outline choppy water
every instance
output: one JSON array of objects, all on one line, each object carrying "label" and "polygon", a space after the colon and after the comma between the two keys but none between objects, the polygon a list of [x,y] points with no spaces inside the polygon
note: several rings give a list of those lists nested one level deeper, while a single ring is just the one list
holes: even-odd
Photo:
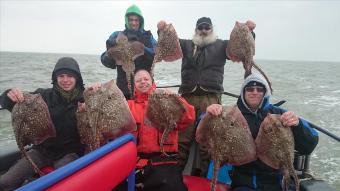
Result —
[{"label": "choppy water", "polygon": [[[337,135],[340,135],[340,63],[315,62],[276,61],[264,60],[256,60],[257,64],[260,65],[272,81],[273,84],[274,94],[271,101],[276,102],[282,100],[288,101],[283,107],[294,111],[299,115],[319,126],[328,130]],[[0,52],[0,92],[13,87],[17,87],[23,90],[31,91],[41,87],[51,87],[51,73],[56,62],[61,56],[72,56],[79,62],[85,84],[89,84],[99,81],[104,82],[116,77],[116,71],[105,67],[100,62],[99,55],[44,54],[36,53],[26,53]],[[340,144],[320,132],[320,140],[318,145],[312,156],[312,161],[311,168],[316,176],[326,180],[336,189],[340,191]],[[158,85],[175,85],[180,84],[180,62],[174,63],[160,63],[155,66],[155,80]],[[243,68],[241,64],[227,62],[225,69],[225,74],[224,87],[226,92],[238,94],[243,78]],[[7,145],[15,143],[14,137],[11,127],[10,114],[8,111],[0,110],[0,147],[4,148]],[[228,104],[235,103],[236,99],[228,96],[223,96],[223,103]]]}]

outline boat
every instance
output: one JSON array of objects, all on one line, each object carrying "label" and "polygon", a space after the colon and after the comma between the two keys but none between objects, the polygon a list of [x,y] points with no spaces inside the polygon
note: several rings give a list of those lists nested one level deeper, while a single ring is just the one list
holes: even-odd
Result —
[{"label": "boat", "polygon": [[[122,181],[127,180],[128,184],[128,191],[133,191],[135,183],[135,162],[137,159],[137,150],[133,134],[126,134],[112,141],[92,152],[87,154],[80,158],[35,180],[17,189],[17,191],[37,191],[44,190],[53,191],[76,190],[80,190],[84,191],[89,190],[108,191],[113,189]],[[309,169],[310,157],[296,154],[294,165],[300,180],[300,191],[334,191],[325,181],[314,178],[310,173]],[[1,150],[0,153],[0,172],[3,173],[21,157],[20,153],[17,147],[14,145]],[[210,191],[210,179],[206,178],[198,177],[187,175],[183,175],[183,180],[189,191]],[[231,190],[229,185],[220,180],[215,191],[226,191]]]}]

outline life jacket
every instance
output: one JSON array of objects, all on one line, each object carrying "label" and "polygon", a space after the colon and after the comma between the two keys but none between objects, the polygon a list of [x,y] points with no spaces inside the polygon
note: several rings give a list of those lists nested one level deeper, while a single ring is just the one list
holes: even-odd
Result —
[{"label": "life jacket", "polygon": [[[145,123],[146,119],[146,111],[148,104],[148,99],[150,94],[155,91],[157,85],[153,84],[152,88],[146,93],[142,93],[135,89],[135,98],[132,100],[128,100],[128,104],[131,112],[136,122],[137,126],[137,131],[133,132],[137,140],[137,151],[139,154],[139,156],[150,156],[154,154],[160,154],[160,141],[162,136],[162,132],[158,131],[158,129],[152,126],[152,124]],[[186,110],[183,114],[181,119],[177,122],[177,126],[175,130],[170,133],[168,138],[164,144],[164,151],[168,153],[178,153],[178,130],[184,129],[194,122],[195,118],[195,114],[194,107],[187,103],[184,99],[180,98],[186,108]]]}]

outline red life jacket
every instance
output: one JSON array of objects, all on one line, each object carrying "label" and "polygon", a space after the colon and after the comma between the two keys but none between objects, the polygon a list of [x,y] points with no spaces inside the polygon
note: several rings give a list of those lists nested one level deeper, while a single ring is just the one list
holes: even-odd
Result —
[{"label": "red life jacket", "polygon": [[[145,124],[145,115],[148,102],[148,98],[151,93],[156,89],[156,85],[154,83],[152,87],[147,93],[142,93],[135,89],[135,100],[128,100],[128,104],[132,114],[137,124],[137,130],[134,134],[137,139],[137,149],[138,153],[150,154],[153,153],[160,153],[160,141],[162,136],[162,132],[159,132],[156,128],[149,125]],[[181,119],[177,123],[177,128],[169,134],[168,140],[164,143],[164,151],[172,153],[173,152],[178,152],[178,130],[182,130],[186,128],[194,122],[195,118],[195,111],[193,106],[189,104],[182,98],[180,99],[183,103],[187,109],[183,114]]]}]

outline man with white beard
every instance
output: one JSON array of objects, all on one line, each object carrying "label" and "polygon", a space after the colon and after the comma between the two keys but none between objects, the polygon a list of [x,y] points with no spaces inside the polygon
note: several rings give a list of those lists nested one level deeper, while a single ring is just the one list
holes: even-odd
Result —
[{"label": "man with white beard", "polygon": [[[224,66],[228,58],[226,54],[227,42],[229,41],[219,39],[214,32],[212,23],[210,18],[206,17],[198,18],[198,20],[196,24],[195,33],[192,40],[188,40],[180,39],[180,44],[183,54],[181,72],[181,85],[178,92],[187,100],[187,102],[194,106],[196,111],[196,119],[198,120],[201,113],[206,111],[207,106],[214,104],[221,104],[221,95],[224,91],[223,86]],[[179,163],[184,170],[189,154],[190,147],[194,139],[195,131],[195,125],[194,125],[179,133]],[[208,153],[199,145],[199,160],[194,162],[194,167],[199,167],[194,169],[191,173],[196,176],[206,176],[207,171],[210,160]],[[247,21],[247,26],[252,30],[255,28],[255,23],[251,21]],[[255,35],[252,31],[254,39]]]}]

